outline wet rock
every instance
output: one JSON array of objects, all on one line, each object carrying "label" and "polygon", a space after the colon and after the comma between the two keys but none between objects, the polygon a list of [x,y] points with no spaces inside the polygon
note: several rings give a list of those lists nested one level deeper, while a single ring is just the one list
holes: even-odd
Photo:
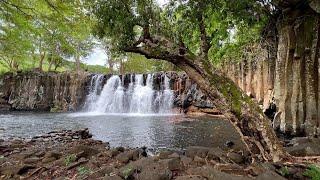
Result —
[{"label": "wet rock", "polygon": [[192,159],[188,157],[184,156],[182,156],[181,159],[181,161],[184,166],[188,166],[192,161]]},{"label": "wet rock", "polygon": [[206,157],[208,152],[209,152],[210,148],[197,146],[190,146],[192,147],[188,147],[186,151],[186,156],[192,158],[194,158],[196,156],[203,158],[205,158]]},{"label": "wet rock", "polygon": [[22,165],[12,165],[4,167],[3,166],[0,170],[1,174],[8,175],[6,176],[20,175],[24,174],[30,170],[31,169],[36,168],[33,166],[24,164]]},{"label": "wet rock", "polygon": [[118,155],[119,154],[121,154],[119,153],[121,152],[116,149],[110,149],[112,150],[108,151],[109,157],[114,157]]},{"label": "wet rock", "polygon": [[32,158],[28,158],[24,160],[24,163],[29,164],[34,164],[40,161],[40,158],[36,157],[30,157]]},{"label": "wet rock", "polygon": [[118,154],[116,158],[119,162],[124,163],[128,163],[130,159],[131,160],[137,160],[139,157],[139,151],[137,150],[129,150],[129,151],[121,153],[119,155]]},{"label": "wet rock", "polygon": [[273,171],[267,171],[261,174],[256,177],[257,180],[283,180],[287,179],[283,177]]},{"label": "wet rock", "polygon": [[241,154],[233,152],[231,152],[227,154],[227,157],[232,161],[238,164],[240,164],[244,162],[244,158]]},{"label": "wet rock", "polygon": [[151,158],[142,158],[136,161],[133,161],[128,164],[125,166],[123,167],[126,168],[130,168],[135,169],[135,170],[140,172],[143,169],[150,166],[155,163],[155,160]]},{"label": "wet rock", "polygon": [[145,146],[141,148],[142,150],[141,156],[145,157],[149,156],[147,154],[147,148]]},{"label": "wet rock", "polygon": [[201,176],[206,178],[210,180],[222,180],[226,179],[226,180],[230,179],[235,180],[246,180],[251,179],[247,177],[234,175],[225,173],[217,170],[212,167],[208,166],[203,166],[201,167],[191,168],[187,170],[187,173],[190,174]]},{"label": "wet rock", "polygon": [[175,179],[178,180],[204,180],[206,179],[202,177],[197,175],[189,175],[185,176],[179,176]]},{"label": "wet rock", "polygon": [[116,150],[120,152],[124,152],[125,150],[125,148],[123,147],[117,147]]},{"label": "wet rock", "polygon": [[319,150],[320,139],[318,138],[294,138],[289,144],[288,142],[289,147],[284,148],[292,155],[297,156],[316,156],[320,155],[320,148]]},{"label": "wet rock", "polygon": [[45,157],[42,159],[42,163],[48,163],[52,162],[56,160],[56,158],[52,157]]},{"label": "wet rock", "polygon": [[38,151],[40,152],[36,152],[34,155],[38,157],[42,157],[46,154],[45,153],[44,151]]},{"label": "wet rock", "polygon": [[120,162],[123,163],[128,163],[130,159],[130,154],[127,152],[123,152],[125,153],[119,153],[121,154],[117,155],[116,159]]},{"label": "wet rock", "polygon": [[117,169],[115,167],[111,166],[106,166],[108,167],[100,167],[102,168],[98,171],[101,173],[105,175],[115,174],[115,173]]},{"label": "wet rock", "polygon": [[193,161],[199,165],[205,164],[206,163],[206,159],[202,158],[198,156],[195,156],[193,160]]},{"label": "wet rock", "polygon": [[232,141],[226,141],[225,146],[229,148],[231,148],[236,144]]},{"label": "wet rock", "polygon": [[48,158],[46,159],[51,158],[58,159],[63,155],[59,152],[55,151],[50,151],[46,153],[45,152],[44,158]]},{"label": "wet rock", "polygon": [[207,159],[210,160],[220,160],[220,158],[224,155],[224,151],[222,149],[218,148],[210,148],[208,152],[207,153]]},{"label": "wet rock", "polygon": [[103,180],[124,180],[119,176],[117,175],[111,176],[108,175],[104,177]]},{"label": "wet rock", "polygon": [[172,178],[172,172],[169,170],[160,170],[156,168],[155,169],[151,169],[148,171],[144,171],[140,173],[138,177],[139,177],[139,180],[169,180]]},{"label": "wet rock", "polygon": [[100,152],[97,148],[93,148],[87,145],[78,145],[74,147],[73,147],[70,152],[70,154],[77,154],[77,158],[82,158],[80,157],[88,158],[99,153]]},{"label": "wet rock", "polygon": [[166,167],[170,170],[172,171],[175,170],[181,170],[182,168],[182,166],[180,158],[171,158],[173,159],[160,160],[159,163],[166,163]]},{"label": "wet rock", "polygon": [[164,151],[160,151],[160,153],[158,155],[159,159],[167,159],[169,155],[173,154],[173,152],[168,150],[162,150]]}]

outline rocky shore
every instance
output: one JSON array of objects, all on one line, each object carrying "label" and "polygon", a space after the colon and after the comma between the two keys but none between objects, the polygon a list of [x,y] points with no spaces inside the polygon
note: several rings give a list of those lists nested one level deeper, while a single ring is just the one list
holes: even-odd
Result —
[{"label": "rocky shore", "polygon": [[273,179],[305,179],[304,174],[306,166],[289,165],[268,163],[248,163],[246,152],[225,151],[217,147],[213,148],[203,147],[189,147],[183,152],[176,152],[168,150],[163,150],[151,156],[146,147],[132,149],[121,147],[114,148],[110,147],[108,143],[92,139],[88,129],[74,131],[67,131],[51,132],[47,134],[28,139],[1,140],[0,145],[0,179],[97,179],[116,180],[124,179],[157,180],[175,179],[179,180],[190,179],[196,180],[209,179],[258,179],[262,180]]}]

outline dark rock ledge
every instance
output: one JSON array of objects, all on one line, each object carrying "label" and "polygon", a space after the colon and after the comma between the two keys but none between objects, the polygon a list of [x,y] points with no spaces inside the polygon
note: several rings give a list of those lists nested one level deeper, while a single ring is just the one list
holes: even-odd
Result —
[{"label": "dark rock ledge", "polygon": [[280,174],[284,175],[288,178],[303,178],[304,169],[295,167],[286,167],[289,173],[283,174],[281,170],[284,165],[267,163],[253,164],[248,164],[245,154],[231,151],[227,152],[218,148],[196,147],[188,147],[185,152],[179,153],[168,150],[164,150],[153,156],[148,156],[145,148],[128,149],[123,147],[111,148],[108,143],[92,139],[88,129],[74,131],[67,131],[51,132],[47,134],[29,139],[0,140],[0,179],[97,179],[115,180],[128,179],[151,180],[158,180],[175,179],[179,180],[190,179],[196,180],[209,179],[266,179],[285,179]]}]

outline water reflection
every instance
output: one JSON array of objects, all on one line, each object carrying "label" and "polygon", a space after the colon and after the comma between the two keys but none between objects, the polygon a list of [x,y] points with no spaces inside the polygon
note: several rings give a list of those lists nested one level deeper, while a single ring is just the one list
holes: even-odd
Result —
[{"label": "water reflection", "polygon": [[230,123],[224,120],[202,117],[198,117],[170,116],[142,116],[112,115],[89,116],[69,114],[37,113],[15,113],[11,114],[0,115],[0,138],[24,137],[26,138],[45,133],[55,130],[88,128],[95,138],[104,141],[109,142],[111,146],[139,147],[144,146],[157,149],[162,148],[184,148],[188,146],[208,146],[206,147],[219,146],[224,148],[224,143],[229,140],[235,142],[235,148],[243,149],[243,144],[239,141],[240,137]]}]

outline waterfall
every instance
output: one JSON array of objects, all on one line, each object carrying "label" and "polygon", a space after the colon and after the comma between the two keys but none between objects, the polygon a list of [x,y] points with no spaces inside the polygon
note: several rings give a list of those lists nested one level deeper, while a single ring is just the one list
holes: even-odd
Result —
[{"label": "waterfall", "polygon": [[102,83],[104,75],[100,74],[99,74],[92,76],[90,83],[89,95],[87,96],[85,104],[86,109],[88,109],[90,111],[94,109],[94,107],[92,107],[93,103],[98,99],[99,90],[100,91],[102,87]]},{"label": "waterfall", "polygon": [[[174,95],[172,90],[170,88],[170,80],[165,74],[163,78],[165,80],[161,84],[160,90],[154,90],[153,82],[154,78],[153,74],[148,74],[144,84],[144,77],[141,73],[136,75],[130,75],[130,83],[126,89],[123,84],[124,80],[121,80],[119,76],[114,75],[103,85],[103,81],[99,79],[104,75],[96,75],[92,77],[90,85],[90,90],[86,102],[87,106],[85,106],[87,112],[102,113],[121,113],[144,114],[167,114],[171,113]],[[98,90],[102,88],[101,92],[100,94]]]}]

